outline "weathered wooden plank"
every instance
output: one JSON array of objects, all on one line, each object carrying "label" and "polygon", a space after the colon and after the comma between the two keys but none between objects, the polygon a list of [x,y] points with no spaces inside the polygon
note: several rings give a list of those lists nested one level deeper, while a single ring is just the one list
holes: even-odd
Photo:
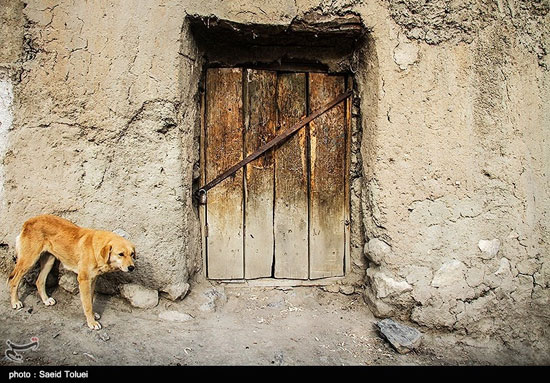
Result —
[{"label": "weathered wooden plank", "polygon": [[[242,159],[243,149],[242,76],[242,69],[212,68],[207,70],[206,79],[206,175],[207,182],[211,180],[238,161]],[[243,171],[239,170],[234,176],[228,178],[209,191],[206,212],[208,234],[207,241],[207,277],[214,279],[224,278],[229,279],[244,278],[243,231]]]},{"label": "weathered wooden plank", "polygon": [[[345,105],[342,103],[310,123],[310,229],[309,233],[310,247],[310,279],[327,277],[340,276],[344,274],[345,223],[345,204],[346,138]],[[318,108],[345,90],[345,77],[316,73],[310,73],[309,78],[309,105],[311,110]]]},{"label": "weathered wooden plank", "polygon": [[[274,168],[272,151],[269,151],[257,159],[246,165],[245,204],[245,279],[268,277],[272,276],[273,252],[273,176]],[[244,82],[245,134],[245,153],[247,157],[275,136],[276,114],[276,92],[277,76],[276,72],[247,69]]]},{"label": "weathered wooden plank", "polygon": [[[206,109],[206,96],[205,92],[201,92],[201,99],[200,114],[201,118],[200,137],[200,142],[199,146],[200,150],[200,184],[203,185],[206,181],[206,120],[205,122],[206,117],[205,113]],[[207,233],[206,226],[207,228],[206,215],[206,205],[199,204],[198,209],[201,228],[201,239],[202,261],[204,276],[206,276],[207,268]]]},{"label": "weathered wooden plank", "polygon": [[[277,278],[308,279],[308,207],[307,154],[307,127],[304,127],[275,151],[275,199],[274,222],[275,248],[275,269],[274,276]],[[280,73],[278,80],[278,96],[277,100],[279,129],[284,130],[291,126],[306,115],[306,73]]]},{"label": "weathered wooden plank", "polygon": [[[346,158],[345,161],[346,169],[344,174],[345,180],[345,203],[344,207],[345,211],[345,245],[344,249],[345,253],[344,262],[344,270],[345,274],[351,273],[351,197],[350,193],[351,193],[350,179],[351,175],[351,150],[352,118],[352,109],[353,97],[349,97],[345,102],[345,123],[346,135],[345,154]],[[353,89],[353,79],[351,75],[347,75],[346,78],[346,89],[348,90]]]}]

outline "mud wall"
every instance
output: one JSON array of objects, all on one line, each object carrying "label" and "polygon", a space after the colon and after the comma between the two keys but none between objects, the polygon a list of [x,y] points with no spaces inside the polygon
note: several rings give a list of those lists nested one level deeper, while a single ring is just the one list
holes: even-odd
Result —
[{"label": "mud wall", "polygon": [[24,219],[39,213],[57,213],[85,226],[125,230],[140,249],[140,270],[132,279],[155,289],[187,279],[201,268],[199,224],[191,195],[193,181],[198,175],[199,83],[204,58],[188,26],[188,14],[233,21],[282,27],[311,17],[353,15],[361,19],[368,36],[354,54],[350,70],[354,73],[358,104],[355,112],[359,128],[353,143],[361,148],[354,156],[361,169],[354,173],[352,200],[354,239],[352,283],[378,315],[400,317],[428,328],[496,338],[534,354],[548,349],[550,267],[549,252],[549,179],[550,147],[549,5],[548,1],[497,0],[493,1],[355,0],[289,0],[276,5],[268,1],[192,1],[56,2],[3,0],[0,69],[0,252],[2,269],[10,269],[15,235]]},{"label": "mud wall", "polygon": [[[191,206],[191,182],[198,149],[193,147],[196,127],[198,79],[194,61],[187,57],[188,49],[183,28],[184,9],[179,5],[175,10],[170,5],[121,2],[86,3],[82,2],[29,2],[20,6],[11,0],[15,21],[5,36],[24,36],[9,44],[20,49],[2,60],[4,79],[13,89],[12,105],[8,108],[13,121],[10,126],[2,128],[2,175],[3,199],[1,207],[0,241],[13,249],[14,239],[25,219],[40,213],[51,213],[65,217],[82,226],[112,230],[124,230],[136,245],[141,266],[133,278],[150,287],[162,288],[174,281],[185,281],[198,265],[199,236],[196,215]],[[11,262],[11,256],[5,255],[4,264]]]},{"label": "mud wall", "polygon": [[497,1],[493,2],[459,2],[387,1],[379,7],[362,6],[364,21],[371,23],[369,13],[386,16],[372,23],[378,62],[379,89],[369,90],[366,78],[363,93],[377,92],[378,109],[370,113],[368,104],[361,105],[367,116],[363,139],[365,176],[363,189],[366,237],[365,253],[369,261],[365,296],[380,316],[404,316],[421,325],[466,334],[490,335],[527,349],[548,350],[549,248],[549,203],[548,184],[550,115],[547,101],[549,89],[548,62],[549,25],[548,2]]}]

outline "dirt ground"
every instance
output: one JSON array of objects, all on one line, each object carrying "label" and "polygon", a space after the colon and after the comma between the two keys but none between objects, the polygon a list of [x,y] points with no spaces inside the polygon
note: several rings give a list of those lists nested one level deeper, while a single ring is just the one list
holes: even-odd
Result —
[{"label": "dirt ground", "polygon": [[[311,366],[328,365],[421,365],[486,365],[523,364],[521,357],[486,344],[479,344],[457,336],[423,332],[423,343],[416,351],[403,355],[396,352],[378,333],[375,326],[377,320],[368,309],[361,296],[327,292],[322,287],[293,287],[289,288],[255,287],[232,284],[217,284],[204,281],[193,285],[186,298],[175,303],[161,296],[157,307],[145,310],[132,307],[120,296],[97,295],[93,310],[101,314],[102,330],[92,331],[86,326],[79,297],[57,287],[51,294],[57,301],[56,305],[47,307],[42,304],[35,289],[28,287],[20,289],[24,307],[16,311],[9,308],[9,298],[5,284],[0,291],[0,342],[2,346],[0,365],[80,366],[97,365],[303,365]],[[33,336],[39,338],[39,348],[18,352],[24,359],[19,365],[6,357],[7,341],[17,344],[30,343]]]}]

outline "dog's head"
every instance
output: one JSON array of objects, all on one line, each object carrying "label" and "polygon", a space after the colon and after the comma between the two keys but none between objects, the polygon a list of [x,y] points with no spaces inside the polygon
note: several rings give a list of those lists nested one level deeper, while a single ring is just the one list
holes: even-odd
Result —
[{"label": "dog's head", "polygon": [[112,270],[120,270],[124,272],[132,272],[135,268],[134,261],[136,258],[135,246],[129,241],[119,235],[113,234],[103,248],[102,248],[100,256],[106,265],[107,264]]}]

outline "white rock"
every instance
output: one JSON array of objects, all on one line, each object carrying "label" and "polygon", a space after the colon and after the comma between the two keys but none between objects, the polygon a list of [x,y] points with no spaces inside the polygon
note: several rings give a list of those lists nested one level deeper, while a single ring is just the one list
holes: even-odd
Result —
[{"label": "white rock", "polygon": [[183,282],[179,282],[177,283],[171,284],[161,289],[161,292],[166,293],[166,297],[171,300],[174,301],[185,298],[185,297],[189,291],[190,286],[189,283]]},{"label": "white rock", "polygon": [[488,240],[483,240],[483,239],[478,242],[478,246],[482,253],[482,258],[485,259],[490,259],[495,257],[498,252],[500,248],[500,242],[498,239]]},{"label": "white rock", "polygon": [[416,44],[404,41],[401,41],[395,48],[393,54],[395,63],[398,65],[401,70],[407,69],[409,65],[416,63],[418,59],[419,48]]},{"label": "white rock", "polygon": [[494,274],[498,276],[510,276],[512,275],[511,271],[511,267],[510,263],[507,258],[502,258],[499,263],[499,267],[495,273]]},{"label": "white rock", "polygon": [[168,310],[170,311],[164,311],[159,314],[159,318],[163,320],[165,320],[177,322],[185,322],[193,319],[193,317],[187,313],[183,313],[176,311]]},{"label": "white rock", "polygon": [[367,276],[371,282],[371,286],[376,295],[376,298],[384,298],[390,296],[397,296],[409,291],[412,291],[412,286],[405,281],[398,281],[388,276],[383,272],[378,270],[374,270],[374,268],[368,268],[367,271]]},{"label": "white rock", "polygon": [[364,290],[363,297],[364,300],[368,305],[376,317],[382,317],[380,318],[388,317],[394,314],[395,308],[391,305],[376,297],[376,293],[372,291],[372,286],[369,286]]},{"label": "white rock", "polygon": [[365,249],[365,254],[369,260],[378,265],[387,263],[387,259],[391,252],[391,247],[385,242],[377,238],[373,238],[366,244]]},{"label": "white rock", "polygon": [[158,305],[158,291],[143,286],[138,284],[130,283],[122,285],[120,292],[123,297],[127,299],[132,306],[140,308],[152,308]]}]

